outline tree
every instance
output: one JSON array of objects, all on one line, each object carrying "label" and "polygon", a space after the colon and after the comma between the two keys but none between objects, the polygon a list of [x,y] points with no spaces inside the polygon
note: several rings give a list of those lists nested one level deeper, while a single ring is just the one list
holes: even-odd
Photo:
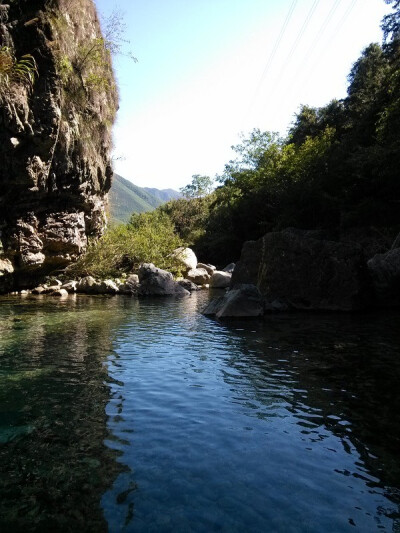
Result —
[{"label": "tree", "polygon": [[400,37],[400,0],[385,0],[385,4],[392,4],[394,12],[387,15],[383,18],[382,22],[381,27],[383,31],[384,42],[387,42],[390,37],[393,40],[398,40]]},{"label": "tree", "polygon": [[184,187],[180,189],[181,192],[185,198],[199,198],[207,195],[211,193],[213,189],[213,180],[208,176],[196,174],[192,176],[192,182]]}]

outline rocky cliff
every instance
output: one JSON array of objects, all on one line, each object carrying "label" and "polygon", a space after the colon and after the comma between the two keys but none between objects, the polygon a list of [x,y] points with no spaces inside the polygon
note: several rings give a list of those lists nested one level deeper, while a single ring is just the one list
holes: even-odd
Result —
[{"label": "rocky cliff", "polygon": [[0,79],[0,291],[4,292],[13,286],[22,287],[31,285],[41,275],[65,266],[85,251],[89,238],[101,235],[106,223],[105,209],[112,176],[109,154],[111,143],[111,128],[117,108],[117,95],[107,43],[102,37],[99,21],[92,0],[14,0],[8,4],[0,4],[0,46],[4,57],[8,55],[13,62],[29,53],[35,66],[30,74],[35,78],[33,85],[20,78]]}]

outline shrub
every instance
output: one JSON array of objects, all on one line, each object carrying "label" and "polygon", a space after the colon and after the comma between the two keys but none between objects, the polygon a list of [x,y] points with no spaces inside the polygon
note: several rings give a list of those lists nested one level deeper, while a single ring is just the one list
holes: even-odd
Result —
[{"label": "shrub", "polygon": [[29,54],[24,55],[18,61],[16,58],[12,50],[6,46],[2,46],[0,49],[0,87],[8,86],[13,82],[20,83],[31,88],[35,80],[35,76],[37,75],[37,67],[36,62],[33,56]]},{"label": "shrub", "polygon": [[174,249],[183,245],[182,240],[175,234],[173,224],[165,214],[156,212],[139,214],[134,214],[127,225],[117,225],[109,228],[101,239],[90,245],[86,254],[76,263],[68,268],[68,273],[77,276],[83,276],[90,275],[101,278],[112,277],[117,277],[122,274],[137,270],[140,264],[146,262],[154,263],[158,267],[171,271],[175,275],[180,274],[177,262],[171,255]]}]

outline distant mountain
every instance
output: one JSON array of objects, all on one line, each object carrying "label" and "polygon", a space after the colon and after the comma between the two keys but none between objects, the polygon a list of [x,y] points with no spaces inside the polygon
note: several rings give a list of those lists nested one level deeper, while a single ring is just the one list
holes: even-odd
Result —
[{"label": "distant mountain", "polygon": [[172,189],[164,189],[160,190],[160,189],[144,187],[143,189],[160,201],[159,206],[163,203],[167,202],[172,199],[176,199],[182,196],[180,193]]},{"label": "distant mountain", "polygon": [[143,188],[135,185],[128,180],[115,173],[109,194],[110,210],[110,216],[112,221],[126,223],[129,219],[132,213],[140,213],[150,211],[162,204],[172,199],[180,197],[180,193],[172,189],[161,190],[154,188]]}]

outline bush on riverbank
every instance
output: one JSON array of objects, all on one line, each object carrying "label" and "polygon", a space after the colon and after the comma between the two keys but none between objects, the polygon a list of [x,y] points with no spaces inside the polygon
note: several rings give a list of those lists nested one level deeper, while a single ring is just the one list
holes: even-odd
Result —
[{"label": "bush on riverbank", "polygon": [[103,279],[110,277],[118,277],[123,273],[127,273],[136,270],[141,263],[154,263],[160,268],[170,271],[175,275],[179,275],[179,266],[176,261],[171,255],[174,249],[184,245],[182,239],[175,233],[173,224],[167,215],[157,211],[132,215],[130,222],[126,225],[122,224],[110,227],[99,241],[90,245],[86,254],[76,263],[68,268],[68,275],[76,277],[89,275]]}]

